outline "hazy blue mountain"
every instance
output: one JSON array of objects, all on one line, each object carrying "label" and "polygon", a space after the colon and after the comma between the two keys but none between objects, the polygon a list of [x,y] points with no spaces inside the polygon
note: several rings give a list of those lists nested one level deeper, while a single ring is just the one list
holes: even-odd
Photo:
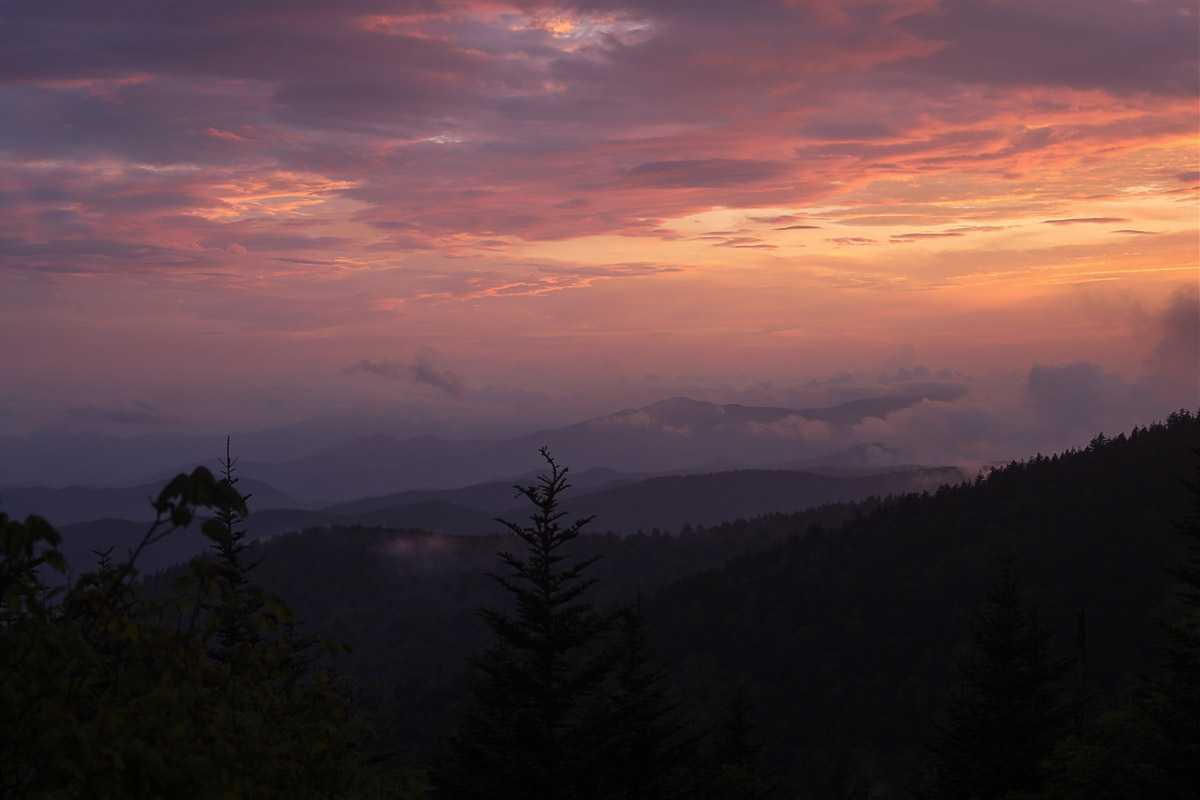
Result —
[{"label": "hazy blue mountain", "polygon": [[[572,506],[579,514],[597,516],[595,528],[626,534],[656,528],[675,533],[686,523],[709,526],[723,522],[760,516],[767,513],[792,513],[831,503],[858,501],[871,497],[934,489],[941,485],[960,483],[964,477],[958,469],[949,468],[919,469],[866,476],[838,477],[805,472],[776,470],[749,470],[686,476],[666,476],[595,491],[576,493]],[[506,518],[519,518],[520,508],[513,508]]]},{"label": "hazy blue mountain", "polygon": [[[514,486],[533,484],[544,471],[537,470],[517,476],[455,489],[437,490],[413,490],[389,493],[323,507],[320,511],[336,514],[360,515],[380,510],[428,502],[437,502],[497,510],[511,508],[518,493]],[[569,482],[573,496],[579,497],[590,492],[638,482],[671,474],[702,474],[712,472],[727,472],[742,466],[714,463],[670,473],[626,472],[600,467],[579,471],[569,470]]]},{"label": "hazy blue mountain", "polygon": [[39,432],[31,436],[0,436],[0,486],[115,486],[141,480],[182,463],[212,463],[224,450],[225,436],[195,436],[179,434],[153,434],[134,437],[115,437],[90,432],[76,433]]},{"label": "hazy blue mountain", "polygon": [[[780,512],[796,512],[827,503],[857,501],[869,497],[929,490],[962,482],[966,476],[954,467],[937,468],[912,468],[868,475],[833,476],[807,472],[775,470],[742,470],[703,474],[617,479],[600,488],[577,484],[571,489],[573,511],[582,516],[596,515],[598,528],[624,534],[656,528],[675,533],[686,523],[709,526],[726,521]],[[523,501],[515,499],[511,481],[483,484],[456,490],[404,492],[323,508],[321,515],[339,514],[338,524],[378,525],[471,535],[501,532],[494,518],[523,519]]]},{"label": "hazy blue mountain", "polygon": [[[871,417],[882,417],[920,401],[918,396],[861,399],[823,410],[720,405],[678,397],[561,427],[499,440],[450,440],[433,436],[401,438],[383,433],[337,438],[354,429],[344,424],[328,430],[313,422],[234,436],[233,451],[239,459],[239,472],[304,501],[308,507],[409,490],[438,490],[477,484],[534,472],[542,466],[538,451],[543,445],[580,474],[599,468],[643,474],[755,467],[827,459],[838,449],[832,432]],[[224,436],[154,435],[125,438],[88,433],[75,434],[45,433],[27,437],[0,437],[0,501],[8,494],[2,487],[72,487],[125,486],[140,491],[144,484],[161,482],[200,463],[215,468],[225,444]],[[87,501],[62,495],[52,499],[64,508],[87,505]],[[116,498],[117,507],[98,515],[129,516]],[[62,519],[82,519],[83,512]]]},{"label": "hazy blue mountain", "polygon": [[[56,526],[107,518],[137,521],[151,521],[155,517],[150,500],[157,495],[163,486],[163,481],[132,486],[90,488],[78,486],[60,488],[38,487],[16,487],[0,488],[0,509],[12,517],[21,519],[30,514],[38,514]],[[252,495],[251,501],[256,509],[287,508],[303,507],[303,502],[260,481],[242,477],[237,486],[243,493]]]},{"label": "hazy blue mountain", "polygon": [[[832,476],[798,471],[752,470],[639,478],[603,470],[592,478],[620,476],[598,488],[584,480],[572,488],[572,515],[596,517],[595,530],[627,534],[655,529],[675,534],[687,523],[706,526],[773,513],[797,512],[828,503],[848,502],[959,483],[965,478],[959,470],[950,468],[900,470],[872,475]],[[512,483],[534,479],[532,475],[505,482],[487,483],[461,489],[396,493],[314,510],[258,507],[253,497],[245,527],[250,540],[266,539],[280,534],[325,526],[418,529],[435,533],[474,536],[500,533],[504,530],[497,517],[521,522],[527,516],[527,505],[517,497]],[[148,523],[102,518],[94,522],[69,524],[62,528],[69,563],[91,566],[91,550],[114,546],[121,556],[138,543]],[[196,531],[182,531],[152,548],[140,562],[144,568],[158,569],[190,558],[208,546]]]},{"label": "hazy blue mountain", "polygon": [[830,409],[795,409],[715,404],[675,397],[637,409],[627,409],[564,427],[499,441],[452,441],[430,436],[404,440],[384,435],[362,436],[285,463],[243,462],[243,471],[295,495],[335,503],[407,490],[437,490],[500,480],[505,476],[530,473],[540,468],[539,448],[547,446],[557,459],[580,472],[601,467],[623,472],[652,473],[695,471],[698,464],[755,467],[796,459],[819,459],[831,449],[827,436],[805,436],[814,425],[818,434],[874,416],[882,416],[920,401],[920,397],[889,397],[849,402]]},{"label": "hazy blue mountain", "polygon": [[857,424],[868,418],[884,419],[891,413],[907,408],[920,402],[923,398],[919,396],[888,396],[884,397],[860,399],[846,402],[830,408],[801,410],[800,415],[810,420],[827,422],[839,425],[850,425]]},{"label": "hazy blue mountain", "polygon": [[[850,448],[823,455],[769,464],[768,468],[802,470],[833,474],[875,473],[892,470],[901,456],[881,443],[861,443]],[[908,468],[913,465],[906,465],[899,468]]]},{"label": "hazy blue mountain", "polygon": [[800,435],[806,421],[849,426],[872,416],[881,417],[920,401],[919,397],[891,397],[854,401],[828,409],[797,410],[773,407],[753,407],[736,404],[717,405],[676,396],[639,409],[628,409],[555,430],[536,433],[516,440],[528,449],[547,444],[563,462],[582,466],[603,465],[620,470],[668,471],[719,458],[758,467],[782,459],[815,456],[829,447]]},{"label": "hazy blue mountain", "polygon": [[[114,486],[144,482],[174,476],[184,465],[213,467],[224,450],[226,434],[151,433],[132,436],[114,436],[87,431],[71,432],[47,430],[24,436],[0,435],[0,486]],[[315,451],[376,432],[403,438],[419,436],[422,425],[401,418],[342,414],[326,416],[252,432],[230,431],[235,455],[248,461],[279,462],[294,460]]]}]

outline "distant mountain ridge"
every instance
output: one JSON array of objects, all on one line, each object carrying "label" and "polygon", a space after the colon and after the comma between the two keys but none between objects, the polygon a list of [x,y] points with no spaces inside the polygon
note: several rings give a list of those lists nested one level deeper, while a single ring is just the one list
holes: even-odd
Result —
[{"label": "distant mountain ridge", "polygon": [[567,426],[499,441],[451,441],[429,436],[405,440],[379,435],[358,438],[285,463],[246,463],[244,470],[292,495],[321,499],[332,503],[408,489],[442,489],[496,480],[504,476],[527,473],[540,468],[538,449],[547,446],[557,459],[580,470],[598,467],[637,472],[674,472],[715,460],[753,468],[797,458],[813,458],[835,449],[833,430],[873,417],[881,418],[922,401],[922,397],[908,396],[855,401],[826,409],[799,410],[734,404],[719,405],[680,397],[670,398],[639,409],[627,409]]},{"label": "distant mountain ridge", "polygon": [[[545,446],[571,471],[580,515],[597,515],[606,529],[625,534],[655,528],[676,532],[683,524],[710,525],[734,518],[805,509],[823,503],[861,500],[869,496],[932,488],[964,478],[956,469],[882,468],[878,462],[900,458],[880,445],[862,445],[838,451],[826,434],[835,428],[886,415],[921,401],[917,396],[864,399],[821,410],[713,404],[679,397],[509,439],[453,441],[427,435],[401,440],[385,434],[358,436],[283,462],[243,461],[238,464],[239,488],[250,497],[252,539],[323,525],[385,526],[468,535],[496,532],[496,516],[520,517],[512,485],[534,480],[544,466],[537,451]],[[84,474],[104,473],[114,485],[72,485],[61,487],[0,485],[0,510],[18,519],[35,512],[63,530],[70,563],[88,566],[95,550],[112,546],[121,554],[134,545],[154,515],[149,502],[170,476],[201,463],[215,469],[224,437],[153,436],[127,440],[84,434],[28,438],[14,445],[11,437],[0,437],[0,455],[8,459],[9,484],[15,463],[25,457],[43,471],[56,460],[71,457]],[[143,567],[155,569],[189,558],[205,547],[194,535],[181,531],[143,558]],[[134,482],[124,480],[133,464],[154,464],[155,478]],[[266,432],[252,441],[258,449],[278,432]],[[29,447],[50,444],[33,459]]]},{"label": "distant mountain ridge", "polygon": [[[572,518],[594,516],[593,530],[627,534],[655,529],[677,534],[685,524],[707,526],[774,513],[792,513],[827,504],[853,502],[960,483],[966,477],[954,467],[896,470],[867,475],[837,476],[809,472],[778,470],[739,470],[723,472],[645,477],[602,471],[572,488],[568,511]],[[266,539],[282,533],[327,526],[359,526],[472,536],[502,532],[498,519],[522,520],[528,513],[512,484],[534,480],[529,478],[487,483],[459,489],[411,491],[369,498],[312,510],[257,506],[251,497],[246,527],[250,539]],[[70,564],[91,565],[93,551],[114,547],[121,556],[136,544],[147,523],[107,518],[89,522],[77,522],[64,527],[64,551]],[[143,555],[144,568],[157,569],[187,560],[207,547],[196,532],[182,530]]]},{"label": "distant mountain ridge", "polygon": [[[857,476],[832,476],[811,472],[753,469],[685,475],[671,475],[613,481],[600,487],[572,487],[571,515],[596,517],[593,528],[625,534],[656,528],[673,533],[686,523],[708,526],[734,519],[799,511],[829,503],[857,501],[868,497],[938,489],[941,485],[962,483],[966,476],[955,467],[917,468]],[[498,532],[495,516],[519,520],[523,515],[522,503],[509,483],[490,483],[459,490],[404,492],[321,509],[321,513],[347,515],[354,523],[383,525],[400,528],[417,527],[440,533],[479,534]],[[420,512],[440,505],[444,508],[487,512],[482,527],[472,529],[434,522]]]},{"label": "distant mountain ridge", "polygon": [[[261,500],[276,508],[289,505],[310,508],[405,490],[439,490],[472,485],[533,472],[541,466],[537,450],[547,446],[561,462],[580,471],[597,468],[643,474],[757,467],[804,462],[812,466],[841,447],[835,434],[870,417],[882,418],[922,401],[921,396],[887,396],[849,402],[829,408],[804,410],[710,403],[678,396],[557,428],[499,440],[450,440],[428,435],[402,439],[380,433],[340,441],[283,461],[242,458],[239,474],[263,483]],[[51,501],[60,520],[73,521],[88,518],[82,508],[98,508],[99,496],[88,493],[100,487],[125,487],[130,492],[98,516],[127,517],[132,500],[147,487],[199,463],[214,467],[224,438],[165,435],[127,439],[89,434],[72,436],[0,437],[0,501],[24,509],[27,497]],[[262,443],[280,437],[276,431],[244,435],[251,453],[272,449]],[[79,478],[63,485],[44,480],[58,464],[68,465],[64,473]],[[74,488],[72,496],[38,494],[40,487]],[[282,497],[304,498],[304,502],[286,502]],[[239,437],[234,437],[234,452],[239,453]]]},{"label": "distant mountain ridge", "polygon": [[[45,518],[53,525],[60,526],[106,518],[113,518],[134,521],[152,521],[155,515],[150,502],[161,490],[164,482],[155,482],[129,487],[107,487],[94,488],[70,486],[59,489],[43,487],[16,487],[0,489],[0,510],[14,518],[22,519],[29,514],[36,514]],[[250,478],[239,478],[238,489],[249,496],[255,508],[262,509],[303,507],[303,502],[264,483]]]}]

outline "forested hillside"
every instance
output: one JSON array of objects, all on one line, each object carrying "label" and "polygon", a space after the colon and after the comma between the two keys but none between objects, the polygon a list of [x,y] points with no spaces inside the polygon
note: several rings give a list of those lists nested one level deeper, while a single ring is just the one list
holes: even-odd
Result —
[{"label": "forested hillside", "polygon": [[[589,648],[641,641],[634,660],[658,701],[672,706],[673,791],[708,784],[711,797],[905,797],[921,778],[958,665],[978,649],[977,619],[1005,564],[1011,573],[1011,602],[1028,603],[1049,633],[1047,657],[1067,666],[1053,702],[1071,710],[1054,733],[1072,755],[1092,736],[1092,721],[1123,706],[1123,689],[1163,672],[1167,626],[1189,611],[1167,569],[1186,562],[1187,544],[1176,523],[1194,514],[1188,484],[1197,476],[1200,419],[1183,411],[1164,422],[1113,437],[1097,436],[1086,449],[1011,463],[973,481],[928,493],[627,537],[605,534],[602,518],[590,522],[565,544],[568,558],[587,567],[580,598],[612,623]],[[392,754],[388,763],[418,770],[435,763],[468,709],[468,657],[495,650],[494,633],[477,612],[514,614],[511,591],[486,576],[503,570],[497,552],[521,552],[514,536],[454,537],[420,531],[355,527],[316,528],[252,544],[238,555],[235,574],[287,599],[303,631],[322,630],[351,647],[331,662],[337,674],[359,683],[356,706],[371,717],[376,737],[368,752]],[[178,579],[199,575],[194,567],[154,575],[147,584],[151,594],[179,603]],[[639,606],[637,629],[623,633],[610,613],[630,604]],[[735,771],[705,772],[722,747],[741,754]],[[5,635],[25,612],[6,595]],[[423,792],[411,769],[404,771],[406,797]],[[558,499],[568,521],[576,520],[567,488]],[[624,707],[610,699],[584,709]]]},{"label": "forested hillside", "polygon": [[[313,628],[328,631],[353,648],[338,658],[339,670],[372,683],[365,701],[384,704],[388,710],[377,725],[386,738],[411,753],[427,757],[437,745],[437,734],[454,725],[448,710],[460,703],[465,685],[466,659],[487,644],[487,630],[476,612],[503,605],[503,592],[484,574],[498,569],[496,552],[516,547],[513,536],[464,537],[369,528],[323,528],[281,536],[266,544],[254,543],[247,549],[247,558],[256,564],[253,578],[289,601],[297,616]],[[671,536],[661,530],[621,537],[609,534],[582,535],[572,543],[571,555],[584,559],[600,557],[589,572],[597,581],[588,594],[599,606],[611,609],[640,597],[648,601],[659,587],[700,571],[714,569],[740,555],[768,547],[808,524],[837,525],[857,512],[857,505],[829,505],[800,514],[774,515],[707,528],[688,528]],[[178,570],[159,576],[163,586],[173,580]]]},{"label": "forested hillside", "polygon": [[[1179,414],[1164,423],[1110,438],[1099,435],[1086,449],[1009,464],[972,483],[892,499],[876,507],[833,506],[818,512],[741,521],[674,536],[581,536],[572,552],[582,557],[604,556],[593,568],[593,600],[610,607],[642,595],[653,640],[670,665],[671,683],[700,718],[732,683],[742,683],[758,711],[766,765],[777,772],[787,791],[832,789],[838,781],[865,783],[896,795],[913,781],[940,697],[953,681],[952,660],[966,648],[968,614],[979,607],[1003,557],[1017,554],[1016,574],[1055,632],[1055,652],[1069,656],[1077,651],[1081,619],[1087,648],[1078,690],[1094,710],[1137,675],[1155,673],[1165,622],[1180,615],[1165,569],[1182,558],[1185,544],[1171,523],[1189,512],[1185,481],[1196,472],[1200,427],[1190,414]],[[512,545],[501,538],[465,539],[364,529],[313,531],[278,539],[255,552],[261,581],[291,599],[308,623],[337,633],[356,649],[342,661],[344,670],[381,682],[388,713],[382,727],[412,754],[428,753],[439,731],[453,726],[464,658],[486,644],[486,630],[473,612],[504,602],[484,572],[495,568],[494,552]]]},{"label": "forested hillside", "polygon": [[1099,436],[1084,450],[1010,464],[973,484],[944,488],[933,495],[908,495],[849,521],[839,529],[813,529],[767,551],[738,559],[716,572],[689,578],[664,588],[656,597],[652,618],[664,653],[677,664],[680,686],[688,696],[702,699],[730,680],[744,682],[760,710],[768,760],[789,785],[816,790],[843,775],[899,797],[922,757],[919,743],[933,734],[929,721],[954,677],[951,664],[966,649],[968,615],[980,606],[1003,558],[1016,555],[1015,573],[1054,631],[1055,653],[1075,657],[1083,638],[1078,693],[1092,712],[1140,674],[1156,673],[1167,622],[1181,617],[1182,605],[1172,590],[1167,568],[1183,561],[1187,544],[1174,525],[1191,511],[1185,481],[1197,475],[1200,426],[1192,415],[1180,414],[1159,425],[1110,438]]}]

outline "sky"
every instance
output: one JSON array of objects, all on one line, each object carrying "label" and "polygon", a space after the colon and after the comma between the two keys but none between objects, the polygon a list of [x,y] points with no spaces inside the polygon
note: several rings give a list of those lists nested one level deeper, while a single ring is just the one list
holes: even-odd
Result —
[{"label": "sky", "polygon": [[1200,405],[1200,11],[1193,0],[1152,2],[670,2],[70,2],[4,0],[0,19],[0,433],[90,429],[112,433],[254,429],[340,413],[392,417],[433,433],[464,436],[556,425],[681,394],[704,400],[806,408],[878,394],[933,391],[935,398],[885,423],[898,438],[958,437],[970,448],[1055,446],[1098,426],[1123,427]]}]

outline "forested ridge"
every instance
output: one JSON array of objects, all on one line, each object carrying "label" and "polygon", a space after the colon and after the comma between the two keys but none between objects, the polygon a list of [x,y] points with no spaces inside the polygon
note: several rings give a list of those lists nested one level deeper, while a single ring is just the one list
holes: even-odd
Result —
[{"label": "forested ridge", "polygon": [[666,654],[679,665],[682,683],[697,697],[709,686],[736,679],[746,682],[760,708],[787,711],[762,716],[769,760],[795,783],[815,791],[847,775],[896,797],[915,778],[941,697],[954,680],[953,662],[968,649],[968,616],[980,606],[1002,560],[1012,555],[1024,591],[1054,633],[1052,647],[1058,656],[1076,656],[1082,624],[1086,652],[1078,689],[1086,714],[1096,711],[1140,675],[1157,673],[1167,622],[1181,618],[1185,609],[1173,590],[1166,570],[1186,557],[1186,542],[1174,524],[1193,513],[1185,481],[1196,479],[1200,435],[1195,417],[1178,414],[1166,423],[1112,438],[1098,436],[1087,449],[1010,464],[973,483],[898,498],[835,529],[813,528],[765,552],[740,558],[715,572],[688,578],[664,588],[656,598],[654,619]]},{"label": "forested ridge", "polygon": [[[562,543],[584,586],[570,601],[586,603],[598,626],[561,654],[567,666],[594,659],[599,679],[577,684],[588,696],[558,725],[584,733],[570,751],[583,778],[554,796],[862,797],[963,796],[937,736],[955,724],[953,697],[970,706],[961,679],[981,648],[979,620],[997,612],[997,585],[1025,624],[1017,633],[1045,645],[1044,663],[1063,666],[1044,683],[1062,713],[1023,786],[970,788],[978,797],[1102,797],[1084,764],[1117,763],[1108,750],[1137,754],[1123,796],[1173,796],[1196,733],[1169,713],[1195,702],[1195,628],[1180,627],[1197,608],[1175,592],[1194,573],[1166,571],[1189,562],[1180,522],[1198,519],[1187,483],[1197,478],[1200,421],[1182,411],[1163,422],[1113,437],[1097,436],[1086,449],[1010,463],[973,482],[937,491],[674,531],[614,537],[595,519]],[[215,542],[215,567],[180,568],[128,586],[137,603],[119,608],[128,637],[93,642],[105,652],[27,650],[39,624],[70,639],[82,620],[113,617],[115,603],[75,607],[70,602],[108,597],[129,575],[109,564],[62,596],[48,596],[35,571],[56,539],[48,526],[5,519],[2,693],[6,717],[25,721],[4,740],[5,796],[137,796],[148,772],[139,759],[170,763],[170,742],[182,742],[206,702],[221,710],[212,726],[231,717],[263,721],[238,705],[262,690],[272,716],[330,710],[337,722],[284,727],[271,757],[284,760],[293,787],[326,759],[330,783],[306,786],[314,796],[476,796],[447,784],[447,746],[472,730],[461,726],[487,700],[473,674],[505,653],[496,615],[519,613],[511,587],[486,576],[502,569],[498,550],[522,559],[520,536],[448,537],[421,532],[358,528],[318,528],[230,551],[232,533],[255,518],[230,520],[231,497],[201,480],[158,498],[169,520],[171,509],[215,510],[225,524],[205,531]],[[629,759],[599,745],[631,714],[648,710],[663,723],[660,754],[672,777],[646,795],[632,786],[585,780]],[[123,694],[89,694],[87,710],[71,709],[76,686],[59,694],[67,718],[29,702],[36,692],[57,691],[53,674],[31,689],[27,651],[45,659],[64,658],[83,685],[124,674]],[[215,691],[230,674],[219,621],[241,620],[256,632],[293,617],[250,599],[283,596],[298,622],[245,645],[262,654],[235,693]],[[131,676],[154,674],[156,664],[138,645],[144,629],[175,644],[180,685],[195,687],[181,701],[160,685],[157,704],[143,705]],[[95,748],[55,785],[44,773],[63,757],[51,748],[77,724],[96,735],[97,717],[134,743],[113,755]],[[230,769],[208,776],[270,796],[287,796],[259,772]],[[317,629],[351,648],[335,656],[299,655],[298,647]],[[206,600],[185,637],[179,624],[182,585]],[[139,743],[155,713],[171,717],[173,737],[152,747]],[[120,776],[84,792],[87,768]],[[313,686],[290,707],[283,686]],[[214,796],[193,769],[193,796]],[[571,493],[553,497],[571,521]],[[105,698],[125,704],[116,716],[103,713]],[[304,747],[292,747],[285,739],[305,732]],[[487,797],[487,775],[470,785]]]}]

